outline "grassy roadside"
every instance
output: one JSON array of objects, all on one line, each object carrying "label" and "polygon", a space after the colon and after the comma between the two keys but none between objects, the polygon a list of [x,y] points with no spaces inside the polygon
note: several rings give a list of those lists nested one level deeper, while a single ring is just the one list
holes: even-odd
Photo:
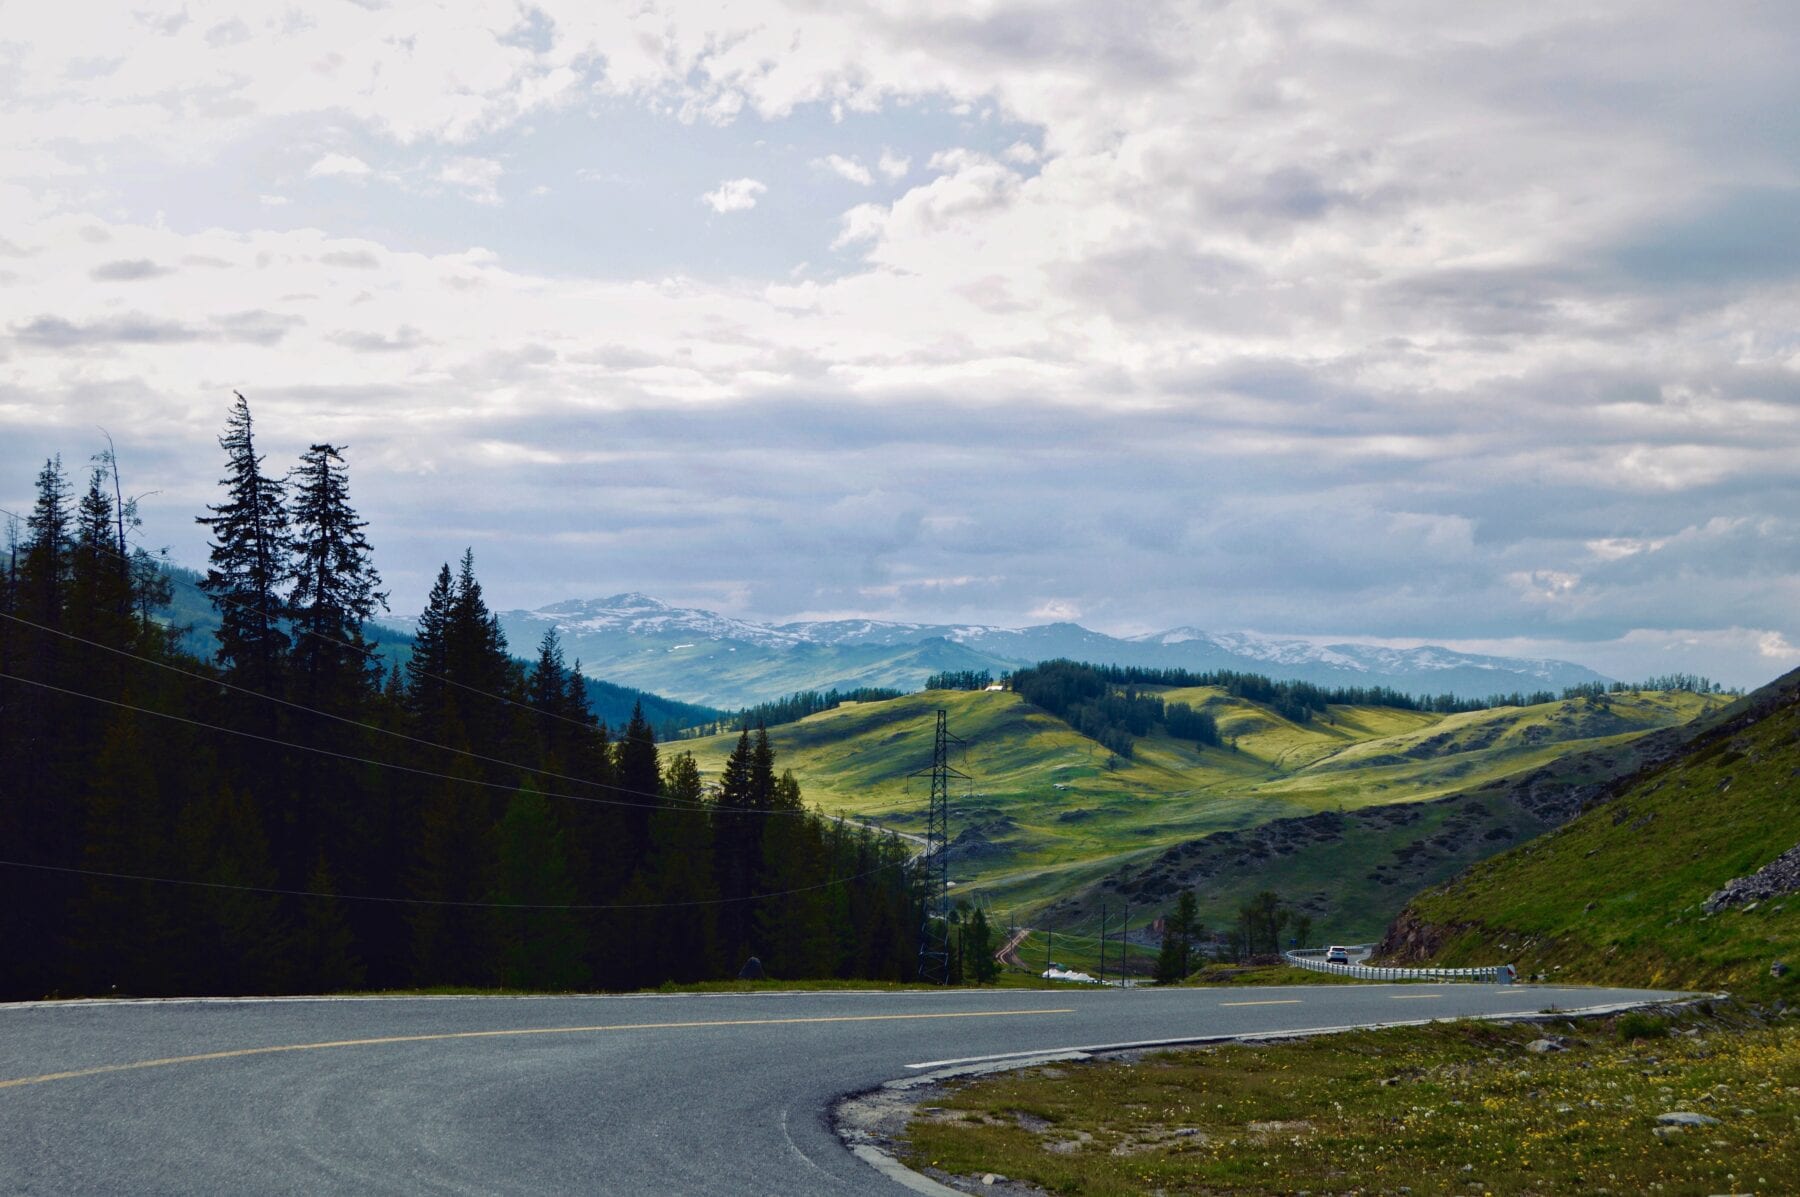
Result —
[{"label": "grassy roadside", "polygon": [[[1666,1194],[1789,1193],[1800,1174],[1800,1021],[1721,1004],[1665,1017],[1647,1014],[1530,1024],[1454,1022],[1261,1045],[1225,1045],[1034,1068],[953,1086],[911,1121],[908,1164],[983,1192],[980,1177],[992,1173],[1055,1193],[1094,1195],[1155,1193]],[[1657,1121],[1668,1112],[1690,1112],[1716,1121],[1675,1128]],[[1560,1050],[1532,1050],[1543,1039]]]}]

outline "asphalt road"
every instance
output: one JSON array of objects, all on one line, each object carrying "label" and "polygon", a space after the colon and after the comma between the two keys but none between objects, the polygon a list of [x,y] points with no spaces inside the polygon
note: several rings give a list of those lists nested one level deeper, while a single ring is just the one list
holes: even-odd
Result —
[{"label": "asphalt road", "polygon": [[834,1098],[909,1073],[911,1064],[1188,1036],[1249,1033],[1651,1000],[1669,995],[1637,990],[1371,984],[1250,989],[868,992],[560,998],[316,999],[36,1004],[0,1008],[0,1191],[11,1193],[533,1193],[835,1194],[904,1192],[842,1148],[826,1119]]}]

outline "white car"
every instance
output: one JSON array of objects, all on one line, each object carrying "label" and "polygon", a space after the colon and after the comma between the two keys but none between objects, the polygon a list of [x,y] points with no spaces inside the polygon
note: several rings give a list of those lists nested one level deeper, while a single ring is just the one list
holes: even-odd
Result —
[{"label": "white car", "polygon": [[1339,964],[1349,964],[1350,960],[1348,949],[1342,946],[1333,945],[1328,947],[1325,957],[1326,963]]}]

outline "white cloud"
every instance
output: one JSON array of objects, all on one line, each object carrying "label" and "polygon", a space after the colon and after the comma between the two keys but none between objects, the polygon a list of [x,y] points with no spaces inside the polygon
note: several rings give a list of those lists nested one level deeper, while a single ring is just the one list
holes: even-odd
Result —
[{"label": "white cloud", "polygon": [[884,148],[878,159],[877,168],[884,177],[896,181],[904,177],[910,169],[911,159],[892,150]]},{"label": "white cloud", "polygon": [[869,169],[856,157],[847,157],[833,153],[813,161],[814,166],[828,171],[850,182],[863,186],[872,185],[873,177]]},{"label": "white cloud", "polygon": [[701,199],[717,213],[723,214],[755,208],[759,196],[767,191],[767,186],[756,179],[745,177],[725,181],[712,191],[703,194]]},{"label": "white cloud", "polygon": [[374,172],[366,162],[355,156],[332,152],[324,155],[314,162],[307,172],[308,177],[317,178],[341,178],[364,179]]},{"label": "white cloud", "polygon": [[476,203],[493,206],[502,202],[496,185],[504,172],[502,165],[493,159],[463,156],[452,159],[441,165],[435,176],[439,181],[456,189]]},{"label": "white cloud", "polygon": [[1527,601],[1548,603],[1566,600],[1575,593],[1582,580],[1580,574],[1552,569],[1539,569],[1511,574],[1510,579]]},{"label": "white cloud", "polygon": [[[537,34],[522,39],[516,0],[444,5],[314,6],[298,21],[190,0],[188,20],[132,19],[129,0],[113,16],[73,22],[51,5],[8,11],[8,103],[0,114],[0,253],[0,340],[8,430],[110,426],[170,454],[170,493],[210,474],[217,411],[193,396],[259,378],[283,379],[271,429],[346,425],[383,473],[481,474],[484,493],[506,494],[503,462],[564,455],[613,414],[697,413],[740,430],[662,478],[654,444],[605,462],[629,498],[596,493],[611,552],[687,534],[698,561],[734,552],[704,478],[740,481],[754,521],[800,543],[783,575],[745,581],[744,603],[850,605],[862,588],[910,601],[898,578],[1008,577],[1005,593],[959,587],[971,618],[1024,618],[1042,594],[1101,618],[1502,638],[1525,625],[1626,660],[1771,662],[1799,641],[1800,537],[1787,522],[1800,447],[1800,263],[1791,166],[1800,17],[1773,5],[1720,20],[1673,0],[1545,8],[1355,6],[1143,4],[1124,22],[1104,6],[826,7],[770,1],[660,8],[544,0]],[[669,143],[605,158],[608,187],[655,190],[670,219],[628,231],[648,263],[584,279],[577,261],[528,266],[535,228],[489,254],[440,247],[493,243],[492,203],[566,179],[621,111],[662,124]],[[743,415],[804,398],[809,475],[868,474],[902,501],[951,490],[958,497],[856,545],[853,520],[814,545],[808,494],[744,464],[771,433]],[[838,214],[805,204],[816,167],[887,192]],[[795,243],[759,280],[726,251],[779,223]],[[167,185],[147,190],[111,167],[126,144]],[[389,182],[348,212],[340,188],[295,179]],[[707,221],[753,208],[773,186],[783,220]],[[690,499],[681,533],[632,522]],[[519,547],[520,579],[564,567]],[[641,586],[682,567],[643,553]],[[498,527],[511,513],[469,511],[459,527]],[[542,139],[594,135],[558,159]],[[678,173],[704,144],[708,174]],[[670,576],[690,594],[719,579]],[[1657,629],[1692,630],[1690,652]],[[241,209],[214,185],[231,175]]]},{"label": "white cloud", "polygon": [[840,219],[840,231],[831,244],[833,249],[841,249],[859,242],[871,241],[879,237],[888,217],[889,209],[881,204],[865,203],[855,206],[844,213]]},{"label": "white cloud", "polygon": [[1074,621],[1082,617],[1082,608],[1077,602],[1061,598],[1048,598],[1037,603],[1029,612],[1031,619],[1050,621]]}]

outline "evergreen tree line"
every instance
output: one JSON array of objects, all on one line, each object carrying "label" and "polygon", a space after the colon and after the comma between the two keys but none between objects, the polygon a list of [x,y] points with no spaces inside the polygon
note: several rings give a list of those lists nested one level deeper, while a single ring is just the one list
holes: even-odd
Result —
[{"label": "evergreen tree line", "polygon": [[1216,687],[1239,699],[1262,704],[1293,723],[1306,724],[1333,705],[1373,706],[1447,714],[1595,698],[1630,692],[1683,690],[1701,694],[1725,694],[1724,688],[1704,677],[1674,673],[1634,684],[1597,682],[1577,684],[1560,691],[1497,693],[1481,700],[1447,694],[1420,697],[1385,687],[1332,687],[1233,671],[1196,672],[1178,668],[1098,665],[1059,659],[1020,669],[1011,676],[1011,689],[1123,757],[1130,757],[1131,738],[1145,734],[1151,725],[1162,724],[1170,736],[1212,746],[1220,743],[1217,725],[1208,713],[1137,692],[1139,686]]},{"label": "evergreen tree line", "polygon": [[437,574],[406,666],[383,669],[365,630],[385,600],[339,446],[313,444],[285,477],[267,472],[241,395],[225,428],[223,500],[202,517],[213,546],[203,586],[220,619],[211,660],[181,651],[176,632],[152,616],[167,605],[170,578],[129,540],[136,514],[106,453],[75,492],[57,458],[44,464],[31,513],[11,533],[0,590],[0,942],[0,996],[277,992],[439,986],[612,989],[728,976],[753,952],[773,976],[903,978],[915,971],[922,881],[903,844],[808,812],[761,731],[742,733],[716,793],[709,793],[690,755],[664,756],[641,709],[617,732],[592,716],[583,680],[548,634],[529,665],[512,658],[467,554]]},{"label": "evergreen tree line", "polygon": [[745,707],[723,719],[693,724],[674,733],[680,738],[696,738],[728,732],[738,732],[796,722],[811,715],[836,708],[846,703],[883,701],[905,696],[906,691],[875,686],[842,690],[800,691],[783,698]]},{"label": "evergreen tree line", "polygon": [[1155,725],[1163,725],[1169,735],[1208,746],[1220,742],[1216,723],[1210,714],[1181,703],[1167,704],[1158,696],[1140,693],[1133,683],[1119,689],[1104,667],[1057,660],[1018,670],[1011,677],[1011,688],[1027,701],[1057,716],[1083,735],[1097,741],[1121,758],[1131,757],[1135,739],[1148,734]]},{"label": "evergreen tree line", "polygon": [[1653,676],[1638,683],[1613,682],[1609,683],[1596,682],[1579,684],[1565,689],[1560,696],[1565,700],[1580,698],[1599,698],[1614,694],[1644,691],[1687,692],[1703,695],[1737,694],[1738,690],[1729,690],[1721,684],[1704,676],[1677,672]]},{"label": "evergreen tree line", "polygon": [[995,680],[988,670],[962,670],[958,671],[943,671],[929,675],[924,684],[924,690],[973,691],[985,690]]}]

